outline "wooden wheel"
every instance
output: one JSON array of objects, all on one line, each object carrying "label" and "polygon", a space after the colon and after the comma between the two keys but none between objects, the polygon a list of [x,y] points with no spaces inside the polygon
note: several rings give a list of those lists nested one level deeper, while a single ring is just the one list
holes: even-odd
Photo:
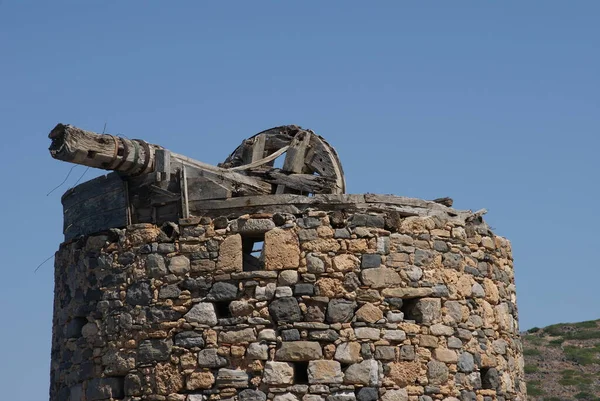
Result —
[{"label": "wooden wheel", "polygon": [[[243,173],[249,176],[256,176],[277,184],[274,188],[274,193],[296,193],[301,194],[318,193],[341,194],[345,193],[345,181],[342,167],[336,152],[323,138],[310,130],[306,130],[293,125],[272,128],[261,132],[243,141],[219,167]],[[273,168],[274,160],[286,153],[282,169]]]}]

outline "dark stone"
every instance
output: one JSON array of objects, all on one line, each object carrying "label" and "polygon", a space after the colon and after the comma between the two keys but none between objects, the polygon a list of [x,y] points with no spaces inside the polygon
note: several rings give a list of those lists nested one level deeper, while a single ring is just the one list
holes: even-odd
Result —
[{"label": "dark stone", "polygon": [[272,219],[276,226],[281,226],[285,224],[286,222],[286,216],[279,213],[275,213],[272,218]]},{"label": "dark stone", "polygon": [[377,254],[363,254],[361,260],[361,269],[372,268],[379,268],[381,264],[381,255]]},{"label": "dark stone", "polygon": [[371,359],[373,358],[373,354],[369,343],[362,343],[361,346],[361,350],[360,352],[363,359]]},{"label": "dark stone", "polygon": [[357,401],[377,401],[378,399],[378,392],[376,388],[370,387],[363,387],[356,393],[356,397]]},{"label": "dark stone", "polygon": [[361,286],[361,282],[358,276],[353,272],[348,272],[344,277],[343,285],[345,289],[351,292],[356,290],[357,289]]},{"label": "dark stone", "polygon": [[91,401],[110,399],[118,399],[124,397],[124,377],[112,377],[110,378],[97,378],[93,379],[88,383],[86,391],[86,400]]},{"label": "dark stone", "polygon": [[468,372],[472,372],[475,368],[475,362],[472,354],[468,352],[464,352],[459,356],[457,366],[460,371],[470,373]]},{"label": "dark stone", "polygon": [[135,305],[148,305],[152,299],[152,293],[150,284],[147,282],[142,281],[135,283],[131,284],[128,289],[126,295],[126,300],[128,304]]},{"label": "dark stone", "polygon": [[432,251],[420,249],[416,249],[414,255],[414,264],[417,266],[426,266],[432,263],[434,259],[435,255]]},{"label": "dark stone", "polygon": [[302,295],[311,296],[314,294],[314,285],[305,283],[299,283],[301,284],[296,284],[294,288],[294,295],[299,296],[304,296]]},{"label": "dark stone", "polygon": [[218,321],[218,325],[223,326],[229,326],[242,324],[246,322],[246,318],[244,317],[231,317],[227,318],[219,318]]},{"label": "dark stone", "polygon": [[205,292],[209,290],[212,284],[204,278],[196,278],[198,279],[190,278],[186,278],[180,285],[182,289],[193,291],[198,291]]},{"label": "dark stone", "polygon": [[471,391],[467,391],[463,390],[461,393],[460,400],[463,401],[476,401],[477,399],[476,395],[475,393]]},{"label": "dark stone", "polygon": [[344,214],[340,211],[334,211],[330,213],[329,212],[329,217],[330,223],[333,228],[340,228],[344,227],[345,223],[345,219]]},{"label": "dark stone", "polygon": [[158,323],[168,321],[176,321],[182,317],[182,314],[170,308],[171,307],[151,307],[148,312],[148,318],[151,323]]},{"label": "dark stone", "polygon": [[167,285],[160,288],[159,293],[159,298],[163,299],[172,298],[178,298],[181,293],[181,291],[176,284],[171,284],[171,285]]},{"label": "dark stone", "polygon": [[58,391],[56,399],[58,401],[69,401],[70,397],[70,389],[67,387],[63,387]]},{"label": "dark stone", "polygon": [[175,345],[180,347],[187,348],[191,348],[196,347],[203,348],[205,344],[202,334],[198,332],[192,331],[185,331],[187,332],[182,332],[175,335],[174,338]]},{"label": "dark stone", "polygon": [[321,225],[321,221],[319,218],[315,217],[304,217],[306,218],[298,219],[297,223],[300,227],[305,229],[308,228],[315,228],[320,226]]},{"label": "dark stone", "polygon": [[332,299],[327,308],[327,321],[330,323],[343,323],[350,322],[354,316],[354,311],[357,305],[356,302],[344,299]]},{"label": "dark stone", "polygon": [[462,262],[462,258],[460,254],[454,253],[445,253],[443,256],[442,261],[443,259],[443,265],[450,268],[456,269],[460,268],[461,262]]},{"label": "dark stone", "polygon": [[78,317],[71,319],[71,321],[67,324],[66,329],[66,333],[65,333],[67,338],[76,338],[81,337],[81,333],[83,326],[87,323],[87,319],[82,317]]},{"label": "dark stone", "polygon": [[471,266],[465,266],[464,270],[466,274],[467,273],[477,277],[478,276],[480,276],[480,271],[477,269]]},{"label": "dark stone", "polygon": [[400,310],[402,308],[403,304],[403,300],[400,298],[385,298],[385,301],[389,304],[396,309]]},{"label": "dark stone", "polygon": [[272,318],[277,322],[298,322],[302,320],[302,314],[297,301],[296,298],[290,297],[284,297],[276,300],[272,302],[269,306],[269,311]]},{"label": "dark stone", "polygon": [[237,287],[232,284],[224,282],[216,282],[212,287],[208,294],[206,299],[209,301],[225,301],[232,300],[236,299],[237,295]]},{"label": "dark stone", "polygon": [[314,229],[305,229],[299,231],[298,234],[299,239],[301,242],[314,240],[318,239],[318,235],[316,230]]},{"label": "dark stone", "polygon": [[213,220],[214,228],[217,229],[222,229],[227,228],[228,224],[228,220],[226,217],[222,216],[221,216],[219,217],[218,217]]},{"label": "dark stone", "polygon": [[[106,276],[102,279],[102,286],[106,287],[110,287],[125,283],[126,281],[126,274],[124,273],[120,273],[118,274],[110,274]],[[86,294],[86,299],[90,294],[90,289]],[[98,292],[100,292],[99,289]]]},{"label": "dark stone", "polygon": [[118,259],[118,263],[122,265],[128,265],[132,264],[135,260],[135,254],[132,252],[124,252],[119,255]]},{"label": "dark stone", "polygon": [[447,286],[443,284],[440,284],[433,286],[433,292],[432,296],[440,298],[445,297],[449,297],[449,290]]},{"label": "dark stone", "polygon": [[438,251],[439,252],[446,252],[450,249],[449,248],[446,242],[435,240],[433,246],[434,250]]},{"label": "dark stone", "polygon": [[227,359],[217,354],[217,349],[212,348],[210,349],[205,349],[201,350],[198,354],[198,365],[201,367],[216,368],[220,368],[228,365]]},{"label": "dark stone", "polygon": [[403,360],[407,360],[411,361],[415,359],[416,355],[415,353],[415,349],[413,345],[402,345],[400,348],[400,359]]},{"label": "dark stone", "polygon": [[334,330],[329,329],[325,330],[311,331],[309,334],[309,338],[310,340],[321,341],[333,342],[337,340],[339,337],[338,333]]},{"label": "dark stone", "polygon": [[318,304],[308,304],[307,306],[307,310],[305,316],[305,321],[308,322],[324,322],[325,318],[324,308],[325,307]]},{"label": "dark stone", "polygon": [[239,401],[266,401],[267,397],[265,393],[259,390],[251,389],[246,389],[241,391],[238,395],[238,397]]},{"label": "dark stone", "polygon": [[138,357],[137,359],[139,363],[146,363],[158,361],[167,361],[170,357],[172,347],[172,343],[170,340],[156,339],[150,339],[148,340],[144,340],[139,344],[138,351]]},{"label": "dark stone", "polygon": [[486,371],[482,371],[482,385],[483,389],[498,389],[500,384],[499,375],[497,369],[491,368]]},{"label": "dark stone", "polygon": [[124,387],[124,391],[126,396],[137,396],[142,395],[142,380],[140,374],[130,373],[125,378]]},{"label": "dark stone", "polygon": [[339,239],[347,239],[351,238],[351,234],[348,228],[338,228],[340,229],[335,229],[334,234],[334,238]]},{"label": "dark stone", "polygon": [[286,330],[282,330],[281,332],[282,340],[285,341],[296,341],[300,340],[300,334],[298,330],[296,329],[290,329]]}]

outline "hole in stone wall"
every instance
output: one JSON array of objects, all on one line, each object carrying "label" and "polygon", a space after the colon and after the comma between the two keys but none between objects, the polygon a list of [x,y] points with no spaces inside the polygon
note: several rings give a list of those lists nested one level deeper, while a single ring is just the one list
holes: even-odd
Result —
[{"label": "hole in stone wall", "polygon": [[215,312],[217,316],[217,318],[221,319],[226,318],[231,318],[232,316],[229,306],[230,305],[230,301],[222,301],[218,302],[214,302]]},{"label": "hole in stone wall", "polygon": [[264,245],[264,234],[256,237],[243,237],[242,241],[243,261],[243,271],[254,271],[261,270],[264,266],[264,259],[263,255]]},{"label": "hole in stone wall", "polygon": [[307,384],[309,383],[308,378],[308,362],[295,362],[293,363],[294,373],[294,384]]},{"label": "hole in stone wall", "polygon": [[493,373],[495,372],[490,369],[491,368],[481,368],[480,371],[480,375],[482,382],[482,388],[485,389],[496,389],[497,379]]},{"label": "hole in stone wall", "polygon": [[417,312],[416,307],[418,299],[405,299],[402,303],[400,310],[404,315],[404,320],[412,320],[418,323],[422,323],[422,316]]}]

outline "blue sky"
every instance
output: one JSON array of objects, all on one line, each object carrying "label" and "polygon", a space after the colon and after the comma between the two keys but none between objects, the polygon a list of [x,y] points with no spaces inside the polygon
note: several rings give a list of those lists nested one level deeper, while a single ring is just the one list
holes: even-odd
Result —
[{"label": "blue sky", "polygon": [[[3,276],[0,286],[2,312],[0,385],[7,400],[35,401],[47,398],[51,332],[53,269],[51,261],[34,273],[36,266],[54,253],[62,239],[62,211],[59,198],[86,170],[77,166],[62,187],[49,196],[45,195],[63,180],[72,166],[49,158],[47,133],[60,121],[87,129],[114,133],[158,143],[174,151],[214,164],[224,159],[245,137],[279,124],[297,124],[322,134],[340,153],[350,193],[388,193],[429,199],[452,196],[458,209],[488,209],[487,221],[513,244],[521,328],[600,318],[598,243],[600,239],[599,193],[600,103],[600,3],[593,1],[467,2],[224,2],[0,1],[0,110],[3,182],[0,199],[3,227],[0,236]],[[82,181],[99,174],[89,169]]]}]

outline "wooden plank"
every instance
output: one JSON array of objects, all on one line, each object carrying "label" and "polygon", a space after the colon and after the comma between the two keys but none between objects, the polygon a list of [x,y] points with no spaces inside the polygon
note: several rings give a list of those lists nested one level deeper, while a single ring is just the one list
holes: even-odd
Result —
[{"label": "wooden plank", "polygon": [[104,193],[119,190],[125,191],[123,181],[117,173],[111,173],[109,174],[97,177],[91,180],[80,184],[66,191],[61,197],[61,201],[63,208],[67,209],[79,203],[84,202],[95,197],[103,195]]},{"label": "wooden plank", "polygon": [[241,165],[236,167],[229,168],[228,171],[239,171],[248,170],[267,164],[272,161],[273,161],[278,157],[289,149],[289,146],[286,146],[266,157],[255,161],[248,164]]},{"label": "wooden plank", "polygon": [[195,160],[179,154],[172,153],[171,158],[172,166],[179,164],[193,167],[202,172],[201,175],[222,185],[229,181],[228,186],[235,190],[236,195],[246,195],[267,194],[271,192],[271,185],[260,180],[238,173]]},{"label": "wooden plank", "polygon": [[107,230],[111,228],[119,228],[127,226],[127,217],[125,208],[120,208],[101,212],[90,215],[86,217],[75,220],[70,220],[65,217],[65,224],[64,231],[65,241],[68,241],[80,235],[87,235]]},{"label": "wooden plank", "polygon": [[[294,138],[287,151],[282,170],[289,173],[302,173],[305,167],[305,157],[311,138],[310,132],[301,132]],[[277,186],[276,194],[281,194],[286,192],[286,186],[281,184]]]},{"label": "wooden plank", "polygon": [[171,152],[165,149],[160,148],[155,150],[155,163],[156,181],[160,182],[169,180],[171,173]]},{"label": "wooden plank", "polygon": [[188,194],[187,179],[186,166],[183,166],[181,172],[181,185],[182,217],[187,219],[189,216],[189,207]]},{"label": "wooden plank", "polygon": [[203,177],[187,178],[188,198],[189,201],[213,199],[224,199],[232,197],[232,192],[227,188]]}]

